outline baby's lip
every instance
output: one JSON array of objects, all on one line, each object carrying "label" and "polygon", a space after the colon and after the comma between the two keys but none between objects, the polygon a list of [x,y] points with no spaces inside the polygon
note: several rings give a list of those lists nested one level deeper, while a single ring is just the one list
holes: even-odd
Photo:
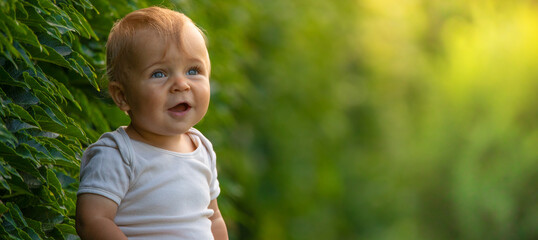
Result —
[{"label": "baby's lip", "polygon": [[170,108],[167,110],[174,112],[183,112],[189,110],[191,107],[189,103],[185,102],[181,102]]}]

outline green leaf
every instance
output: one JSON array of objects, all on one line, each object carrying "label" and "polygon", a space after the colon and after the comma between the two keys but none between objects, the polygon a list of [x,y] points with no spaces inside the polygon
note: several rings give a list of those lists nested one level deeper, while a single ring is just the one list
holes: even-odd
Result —
[{"label": "green leaf", "polygon": [[46,177],[48,185],[53,187],[53,189],[58,197],[65,197],[65,193],[62,191],[62,187],[61,184],[56,175],[51,169],[47,169]]},{"label": "green leaf", "polygon": [[[6,182],[6,178],[4,176],[0,176],[0,185],[6,190],[10,193],[11,193],[11,188],[7,181]],[[1,166],[0,166],[1,169],[3,167]],[[1,216],[1,212],[0,214]]]},{"label": "green leaf", "polygon": [[16,119],[12,119],[8,121],[6,125],[8,130],[13,133],[17,133],[22,130],[31,129],[39,129],[37,126],[26,123],[27,122],[20,121]]},{"label": "green leaf", "polygon": [[15,89],[11,89],[10,94],[12,97],[13,103],[24,106],[27,105],[34,105],[39,103],[39,99],[36,98],[28,89],[18,88],[13,88]]},{"label": "green leaf", "polygon": [[19,21],[18,27],[24,30],[25,31],[15,31],[13,34],[13,39],[16,39],[21,42],[29,44],[42,50],[42,47],[37,37],[31,29],[26,25],[20,22]]},{"label": "green leaf", "polygon": [[17,104],[9,103],[8,106],[12,114],[14,114],[14,116],[20,119],[34,124],[34,125],[39,127],[39,124],[25,109],[18,105]]},{"label": "green leaf", "polygon": [[18,1],[14,3],[18,6],[16,7],[17,13],[21,13],[21,14],[17,14],[17,16],[21,16],[22,15],[22,18],[28,18],[28,14],[24,7],[23,3]]},{"label": "green leaf", "polygon": [[6,14],[0,14],[0,20],[4,23],[6,24],[10,31],[13,35],[23,35],[23,36],[27,34],[27,29],[24,28],[19,25],[21,25],[16,19],[12,19],[11,17]]},{"label": "green leaf", "polygon": [[69,157],[73,157],[73,160],[76,155],[75,151],[74,151],[58,139],[45,137],[36,137],[36,140],[39,141],[44,144],[47,144],[52,147],[59,150],[62,154]]},{"label": "green leaf", "polygon": [[89,0],[82,0],[78,1],[75,1],[75,4],[82,7],[86,9],[90,9],[95,11],[98,15],[99,13],[99,12],[92,4]]},{"label": "green leaf", "polygon": [[[52,83],[49,82],[51,81],[41,81],[39,82],[27,72],[23,72],[23,76],[24,80],[34,91],[37,90],[48,93],[55,94],[57,95],[57,91],[54,87]],[[50,84],[45,84],[48,82]]]},{"label": "green leaf", "polygon": [[10,202],[9,201],[6,205],[9,209],[10,213],[12,213],[12,215],[16,223],[17,222],[19,226],[20,225],[27,227],[28,227],[28,225],[21,211],[17,205]]},{"label": "green leaf", "polygon": [[17,69],[18,67],[16,63],[13,58],[13,57],[18,58],[22,57],[18,50],[14,47],[12,43],[7,40],[6,38],[0,37],[0,44],[8,50],[9,51],[2,51],[2,55],[4,55]]},{"label": "green leaf", "polygon": [[16,79],[12,78],[10,74],[0,65],[0,79],[2,80],[0,83],[1,84],[5,85],[18,86],[16,87],[30,88],[30,86],[24,82],[15,80]]},{"label": "green leaf", "polygon": [[18,235],[20,238],[21,239],[28,240],[32,240],[32,239],[26,232],[19,228],[15,229],[17,230]]},{"label": "green leaf", "polygon": [[35,230],[29,227],[25,227],[25,228],[21,230],[28,234],[28,236],[31,238],[29,239],[36,240],[41,240],[41,236],[40,238],[39,235],[34,231]]},{"label": "green leaf", "polygon": [[65,86],[65,85],[57,81],[56,79],[52,78],[51,79],[51,80],[56,86],[59,90],[62,96],[70,100],[78,109],[78,110],[82,111],[82,109],[78,102],[78,101],[75,100],[73,95],[71,93]]},{"label": "green leaf", "polygon": [[4,123],[3,122],[0,126],[0,142],[8,144],[13,147],[18,143],[17,139],[16,138],[6,127]]},{"label": "green leaf", "polygon": [[[49,0],[37,0],[38,4],[44,12],[46,10],[56,12],[56,13],[62,10],[51,1]],[[47,15],[49,14],[48,12]]]},{"label": "green leaf", "polygon": [[39,49],[31,48],[33,47],[28,47],[29,50],[32,54],[32,59],[38,61],[48,62],[56,65],[68,68],[72,68],[68,61],[64,60],[66,59],[54,49],[46,45],[43,45],[43,48],[47,51],[45,52],[39,51]]},{"label": "green leaf", "polygon": [[73,226],[65,224],[59,224],[55,226],[65,235],[67,234],[71,234],[75,235],[77,234],[75,228]]},{"label": "green leaf", "polygon": [[[48,107],[43,108],[37,105],[32,105],[31,107],[34,112],[34,117],[37,122],[39,122],[40,125],[43,130],[50,130],[51,124],[51,120],[62,129],[66,129],[66,125],[59,119],[57,117]],[[51,132],[55,132],[60,131],[55,126]],[[43,126],[46,125],[46,127]]]},{"label": "green leaf", "polygon": [[31,160],[30,163],[34,166],[39,166],[39,165],[36,158],[34,156],[30,150],[27,144],[21,143],[23,144],[19,144],[15,149],[16,154],[21,157],[25,159]]},{"label": "green leaf", "polygon": [[81,21],[78,17],[74,12],[76,12],[76,10],[72,8],[72,6],[64,4],[59,5],[65,10],[65,12],[68,16],[70,21],[69,22],[77,31],[82,37],[86,38],[90,38],[90,34],[88,30],[82,25]]},{"label": "green leaf", "polygon": [[[63,118],[61,119],[65,119],[67,117],[63,117],[66,115],[61,111],[60,105],[59,107],[58,104],[50,98],[48,94],[45,94],[45,91],[42,91],[35,89],[33,91],[35,95],[40,101],[42,103],[53,110],[57,110],[53,112],[57,115],[56,116]],[[58,111],[60,111],[60,114],[58,114]],[[59,115],[64,115],[62,116],[57,116]]]},{"label": "green leaf", "polygon": [[75,137],[79,140],[86,142],[89,141],[84,132],[76,122],[69,118],[67,120],[67,125],[58,120],[52,111],[48,108],[44,109],[35,105],[31,107],[37,114],[33,116],[39,123],[42,130],[57,133]]},{"label": "green leaf", "polygon": [[24,182],[23,178],[17,172],[17,175],[13,174],[11,175],[12,177],[13,178],[9,181],[11,189],[12,189],[11,194],[14,195],[18,195],[33,196],[33,194],[29,189],[28,185]]},{"label": "green leaf", "polygon": [[47,45],[47,41],[43,41],[44,35],[48,38],[53,39],[68,47],[69,43],[64,41],[62,38],[62,35],[60,31],[56,28],[48,26],[49,25],[45,26],[40,25],[35,27],[35,28],[40,30],[36,32],[40,41],[41,45]]},{"label": "green leaf", "polygon": [[27,218],[26,220],[30,228],[31,228],[40,236],[46,237],[46,236],[43,230],[42,223],[38,221],[34,220],[30,218]]},{"label": "green leaf", "polygon": [[0,21],[0,30],[2,30],[2,32],[6,35],[7,39],[8,42],[12,42],[13,40],[13,39],[10,29],[4,22],[5,21]]},{"label": "green leaf", "polygon": [[[11,189],[10,184],[8,184],[6,180],[10,180],[16,178],[18,178],[22,183],[22,178],[18,173],[16,170],[3,160],[3,158],[0,158],[0,176],[2,177],[3,183],[1,184],[4,184],[4,181],[7,185],[8,186],[4,186],[11,194]],[[1,216],[1,211],[0,214]]]},{"label": "green leaf", "polygon": [[71,64],[72,68],[77,70],[77,71],[81,76],[85,76],[90,82],[90,83],[96,90],[100,91],[97,81],[97,77],[92,66],[78,53],[77,52],[73,52],[70,56],[69,61]]},{"label": "green leaf", "polygon": [[64,11],[60,10],[55,13],[57,14],[50,15],[45,17],[46,22],[51,26],[56,28],[63,34],[71,32],[77,32],[76,28],[73,25],[69,18],[68,14]]},{"label": "green leaf", "polygon": [[7,211],[8,211],[9,208],[2,202],[0,200],[0,216]]},{"label": "green leaf", "polygon": [[35,72],[35,67],[27,53],[27,51],[19,42],[14,40],[13,43],[13,47],[19,52],[22,59],[26,64],[27,67],[31,69]]},{"label": "green leaf", "polygon": [[99,40],[92,28],[85,18],[72,6],[69,6],[67,10],[69,10],[66,12],[70,13],[71,18],[79,24],[82,29],[86,32],[87,38],[93,37],[95,40]]},{"label": "green leaf", "polygon": [[39,205],[34,207],[32,212],[28,212],[27,215],[30,218],[42,222],[43,231],[50,233],[49,231],[53,230],[56,225],[64,222],[65,217],[61,211],[57,208],[52,207],[50,202],[45,205]]}]

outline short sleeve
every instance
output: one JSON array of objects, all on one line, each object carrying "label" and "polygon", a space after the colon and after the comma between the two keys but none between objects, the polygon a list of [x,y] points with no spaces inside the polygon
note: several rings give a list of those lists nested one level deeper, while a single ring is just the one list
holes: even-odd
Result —
[{"label": "short sleeve", "polygon": [[218,176],[217,172],[216,163],[216,155],[213,150],[212,148],[210,151],[211,172],[210,192],[210,199],[212,200],[216,199],[219,195],[220,193],[220,189],[219,182],[217,176]]},{"label": "short sleeve", "polygon": [[122,156],[117,148],[102,145],[100,146],[90,146],[84,153],[82,158],[80,174],[80,183],[77,195],[85,193],[90,193],[100,195],[109,198],[119,205],[127,192],[130,183],[131,169],[129,164],[121,158]]},{"label": "short sleeve", "polygon": [[209,184],[210,195],[210,199],[213,200],[219,196],[220,192],[220,188],[218,179],[217,168],[217,159],[215,151],[213,149],[212,143],[198,130],[194,128],[191,128],[189,133],[193,134],[199,139],[206,150],[207,156],[207,160],[208,167],[211,172],[211,176]]}]

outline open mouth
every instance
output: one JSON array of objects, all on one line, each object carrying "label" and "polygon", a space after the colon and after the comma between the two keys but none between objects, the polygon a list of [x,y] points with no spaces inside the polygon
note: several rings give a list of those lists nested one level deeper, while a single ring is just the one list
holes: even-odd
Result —
[{"label": "open mouth", "polygon": [[176,112],[183,112],[188,110],[189,108],[190,110],[190,105],[187,103],[183,102],[183,103],[178,104],[175,106],[171,108],[169,108],[169,111]]}]

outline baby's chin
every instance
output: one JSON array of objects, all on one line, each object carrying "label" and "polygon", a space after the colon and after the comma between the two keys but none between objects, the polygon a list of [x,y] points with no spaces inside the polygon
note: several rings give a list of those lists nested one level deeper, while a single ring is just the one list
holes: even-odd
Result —
[{"label": "baby's chin", "polygon": [[157,138],[162,137],[166,138],[171,137],[178,137],[183,134],[189,131],[193,126],[189,124],[178,124],[175,126],[163,127],[162,125],[158,126],[155,124],[150,126],[142,125],[132,124],[127,127],[129,137],[134,137],[130,135],[136,135],[143,138],[149,137],[150,138]]}]

